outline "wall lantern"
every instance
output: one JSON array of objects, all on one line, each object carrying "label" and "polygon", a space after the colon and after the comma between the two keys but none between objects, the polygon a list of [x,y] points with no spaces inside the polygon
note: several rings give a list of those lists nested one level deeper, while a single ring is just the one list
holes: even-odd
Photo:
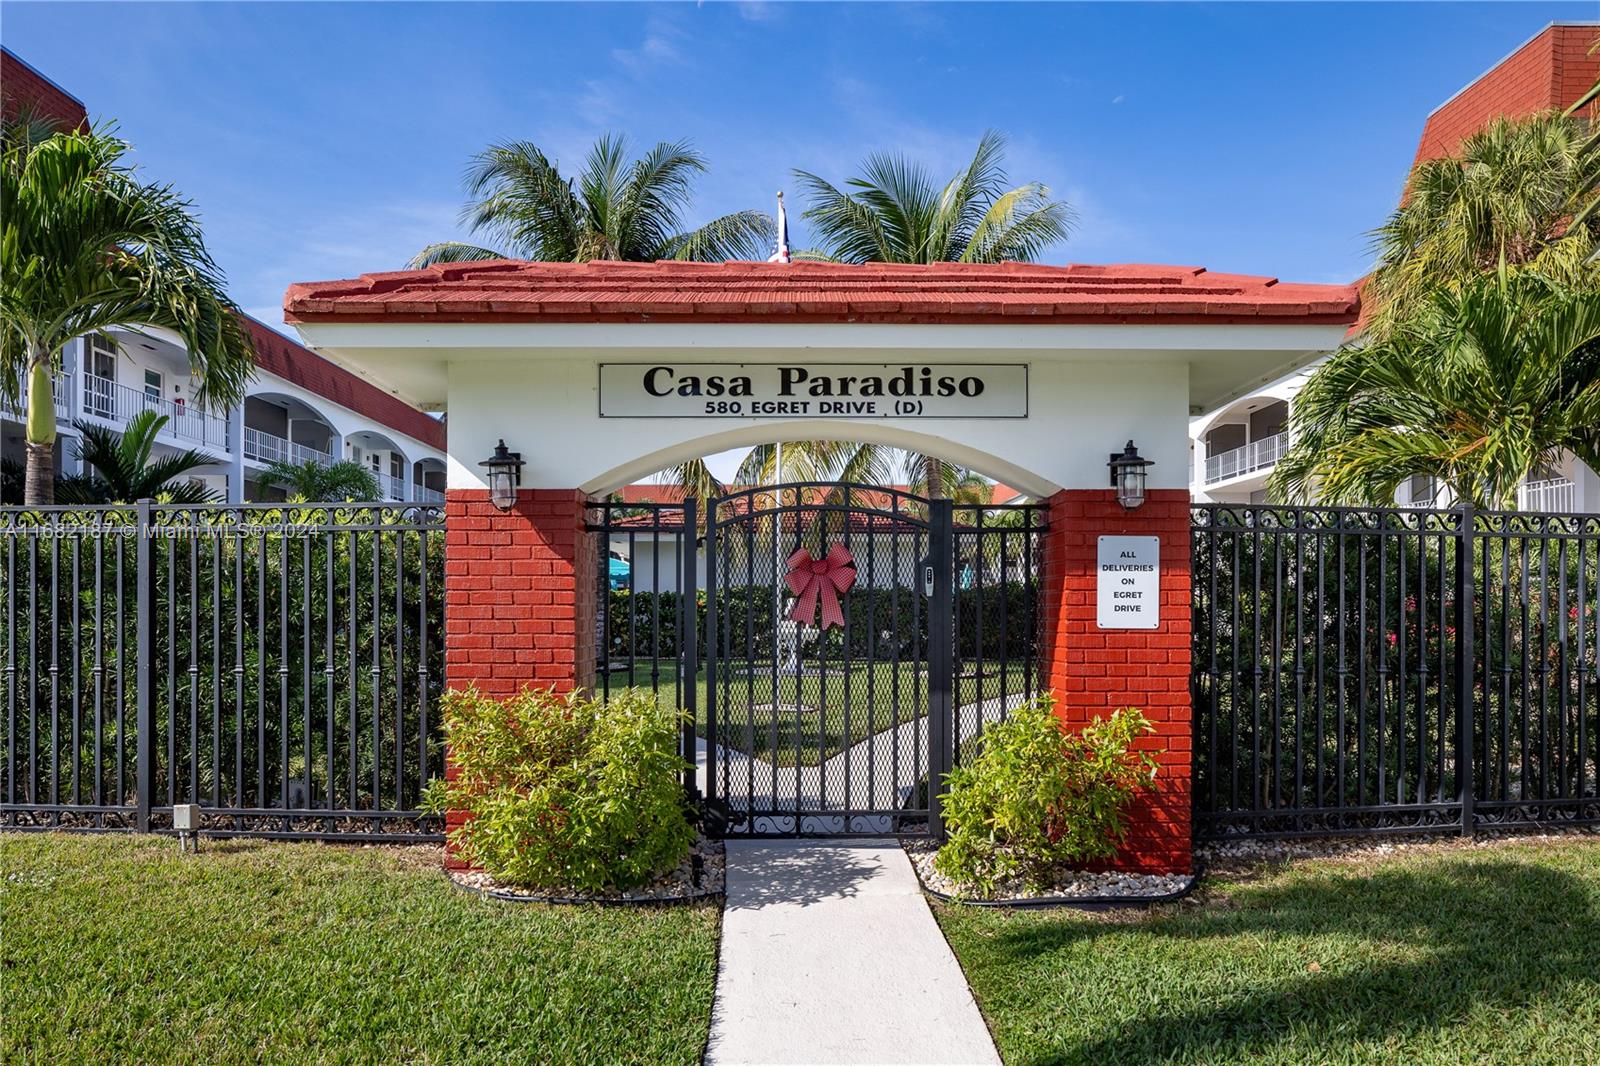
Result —
[{"label": "wall lantern", "polygon": [[524,464],[519,452],[509,452],[502,437],[498,442],[493,454],[478,464],[487,470],[491,501],[499,510],[508,511],[516,504],[521,469]]},{"label": "wall lantern", "polygon": [[1108,465],[1110,472],[1110,485],[1116,489],[1118,502],[1126,509],[1131,510],[1138,508],[1144,503],[1146,495],[1146,468],[1153,464],[1139,455],[1133,441],[1129,440],[1121,453],[1111,453]]}]

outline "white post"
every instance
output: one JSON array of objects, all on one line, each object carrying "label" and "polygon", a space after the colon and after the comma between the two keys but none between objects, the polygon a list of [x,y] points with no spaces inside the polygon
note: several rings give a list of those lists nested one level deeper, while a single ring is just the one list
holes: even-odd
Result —
[{"label": "white post", "polygon": [[229,458],[227,478],[227,499],[230,504],[244,503],[244,406],[242,401],[230,409],[227,415],[227,449]]},{"label": "white post", "polygon": [[[58,433],[62,472],[68,475],[83,474],[82,464],[77,455],[76,433],[71,422],[82,415],[82,353],[87,343],[86,338],[77,338],[65,344],[62,351],[62,366],[63,376],[61,400],[66,409],[65,419],[57,409]],[[26,380],[22,396],[26,397]]]}]

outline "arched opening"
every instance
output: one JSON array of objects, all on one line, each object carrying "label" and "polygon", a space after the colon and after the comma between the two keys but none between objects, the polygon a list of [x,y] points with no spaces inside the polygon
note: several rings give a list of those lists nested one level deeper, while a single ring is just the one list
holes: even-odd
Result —
[{"label": "arched opening", "polygon": [[1203,486],[1225,486],[1241,502],[1261,502],[1265,499],[1264,482],[1289,445],[1290,403],[1288,397],[1257,393],[1210,415],[1193,429],[1196,471]]},{"label": "arched opening", "polygon": [[443,460],[429,457],[417,460],[412,466],[412,492],[411,499],[424,503],[443,503],[446,484],[446,465]]},{"label": "arched opening", "polygon": [[392,438],[371,429],[348,433],[345,438],[350,458],[372,472],[378,482],[382,499],[401,502],[409,498],[411,464],[404,452]]},{"label": "arched opening", "polygon": [[281,461],[297,464],[312,462],[327,466],[339,459],[339,433],[332,421],[317,408],[296,397],[275,393],[255,393],[244,401],[244,457],[248,461],[264,464]]},{"label": "arched opening", "polygon": [[971,470],[1034,498],[1046,498],[1061,488],[1048,479],[1006,459],[935,434],[870,423],[819,420],[744,424],[722,431],[690,438],[655,450],[605,472],[579,487],[592,496],[600,496],[685,461],[735,449],[780,441],[831,440],[881,444],[913,453],[930,455]]}]

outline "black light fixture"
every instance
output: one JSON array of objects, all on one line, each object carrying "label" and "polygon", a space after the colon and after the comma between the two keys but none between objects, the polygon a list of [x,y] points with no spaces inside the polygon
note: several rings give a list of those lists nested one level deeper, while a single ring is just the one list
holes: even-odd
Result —
[{"label": "black light fixture", "polygon": [[508,450],[502,437],[498,442],[493,453],[488,459],[481,461],[479,465],[486,468],[491,501],[499,510],[508,511],[516,505],[517,489],[520,483],[520,473],[524,463],[519,452],[512,452]]},{"label": "black light fixture", "polygon": [[1111,453],[1108,465],[1110,472],[1110,485],[1116,489],[1118,502],[1126,509],[1131,510],[1138,508],[1144,503],[1146,494],[1146,468],[1154,464],[1140,456],[1132,440],[1129,440],[1121,453]]}]

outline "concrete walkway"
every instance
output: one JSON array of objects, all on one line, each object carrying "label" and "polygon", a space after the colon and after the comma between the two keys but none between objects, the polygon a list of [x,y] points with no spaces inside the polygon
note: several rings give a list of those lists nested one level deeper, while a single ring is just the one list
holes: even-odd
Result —
[{"label": "concrete walkway", "polygon": [[[796,805],[823,816],[830,810],[899,809],[926,772],[926,719],[918,718],[879,731],[830,757],[823,765],[774,767],[770,762],[735,749],[720,749],[727,764],[727,778],[732,794],[721,797],[736,810],[752,812],[793,809]],[[1002,719],[1027,698],[1015,693],[1003,702],[998,696],[961,706],[956,716],[959,739],[964,742],[989,724]],[[890,816],[856,816],[848,829],[860,833],[887,833],[893,830]],[[704,795],[712,747],[704,738],[696,735],[697,782]],[[768,819],[758,818],[758,832],[793,832],[792,816],[767,825]],[[829,831],[820,823],[804,831]]]},{"label": "concrete walkway", "polygon": [[910,862],[894,840],[803,840],[727,842],[727,897],[707,1062],[715,1064],[830,1063],[999,1063],[998,1056],[958,964],[921,895]]}]

